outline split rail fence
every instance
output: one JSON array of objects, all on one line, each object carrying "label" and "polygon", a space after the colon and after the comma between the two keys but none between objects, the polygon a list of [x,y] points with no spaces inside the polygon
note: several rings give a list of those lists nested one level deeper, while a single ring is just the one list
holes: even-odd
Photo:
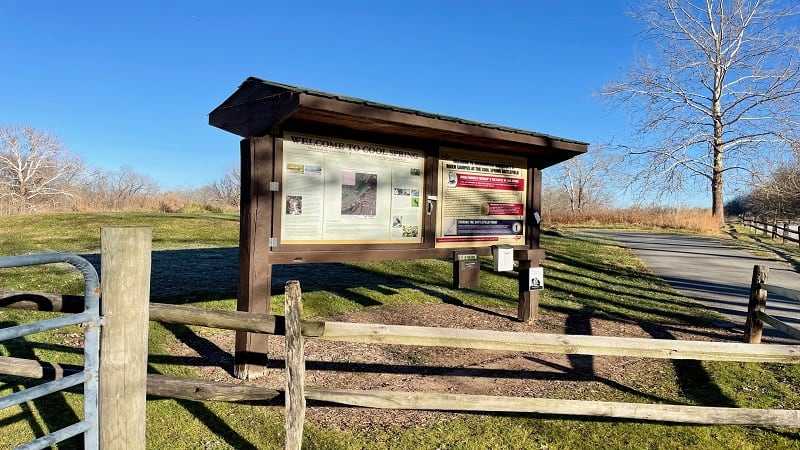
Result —
[{"label": "split rail fence", "polygon": [[763,265],[755,265],[753,270],[745,329],[744,342],[755,344],[761,343],[764,323],[768,324],[783,333],[796,339],[800,339],[800,330],[773,316],[766,313],[766,304],[768,292],[796,302],[800,302],[800,291],[766,283],[768,282],[769,268]]},{"label": "split rail fence", "polygon": [[[458,394],[310,388],[305,386],[304,340],[311,339],[360,343],[450,347],[470,349],[649,358],[781,363],[800,364],[800,345],[754,345],[746,343],[685,341],[637,338],[504,332],[496,331],[355,323],[309,321],[300,319],[301,291],[299,281],[290,281],[286,287],[285,316],[276,316],[153,303],[139,295],[138,305],[128,303],[127,308],[144,311],[149,320],[259,333],[285,335],[287,380],[283,396],[286,414],[286,449],[300,449],[306,400],[324,401],[349,406],[379,408],[579,416],[695,424],[799,427],[800,410],[777,410],[572,400]],[[278,390],[235,384],[146,374],[146,358],[133,355],[123,362],[128,383],[137,375],[150,395],[200,401],[212,400],[233,401],[280,401],[282,393]],[[73,312],[82,308],[82,298],[58,295],[1,291],[0,306],[39,310],[44,303],[49,310]],[[0,373],[41,378],[61,376],[81,368],[5,357],[0,359]],[[116,327],[119,334],[140,337],[148,328],[137,320],[109,321],[103,332]],[[126,409],[119,417],[138,424],[115,430],[117,440],[126,440],[125,429],[144,430],[144,411]],[[147,284],[150,278],[139,275],[139,281],[124,279],[125,286]],[[114,421],[101,409],[101,431],[104,421]],[[133,247],[149,247],[149,243],[131,241]],[[106,380],[110,391],[119,378]],[[106,355],[101,352],[101,367]],[[104,382],[101,377],[101,398]]]},{"label": "split rail fence", "polygon": [[769,220],[756,217],[742,216],[741,220],[743,224],[756,234],[760,233],[764,236],[774,239],[782,239],[783,243],[790,242],[800,244],[800,227],[796,221],[780,220],[774,219],[770,221]]}]

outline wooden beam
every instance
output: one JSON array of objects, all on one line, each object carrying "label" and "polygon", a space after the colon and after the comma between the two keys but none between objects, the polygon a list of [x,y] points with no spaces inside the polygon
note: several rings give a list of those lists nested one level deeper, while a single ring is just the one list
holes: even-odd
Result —
[{"label": "wooden beam", "polygon": [[[278,316],[237,311],[230,311],[179,305],[174,305],[155,303],[150,303],[150,320],[158,322],[201,326],[222,329],[274,335],[284,335],[285,321],[283,316]],[[304,336],[320,336],[324,330],[324,321],[309,321],[303,320],[300,325]]]},{"label": "wooden beam", "polygon": [[[280,391],[262,387],[202,380],[156,374],[147,374],[147,395],[196,401],[257,402],[268,402],[281,396]],[[54,380],[83,371],[83,366],[47,362],[10,357],[0,357],[0,374],[47,380]]]},{"label": "wooden beam", "polygon": [[318,338],[331,341],[424,346],[435,346],[492,350],[570,354],[621,356],[667,359],[682,359],[727,361],[800,363],[800,345],[773,345],[755,346],[743,343],[692,341],[583,335],[568,335],[510,332],[463,329],[333,322],[326,322],[324,333]]},{"label": "wooden beam", "polygon": [[306,399],[361,407],[376,408],[451,411],[522,413],[567,416],[586,416],[649,421],[717,425],[742,425],[788,427],[797,427],[800,422],[800,410],[774,410],[674,405],[591,401],[538,398],[504,397],[479,395],[385,391],[330,390],[308,388],[306,392]]},{"label": "wooden beam", "polygon": [[800,339],[800,330],[794,327],[790,326],[783,322],[759,310],[757,313],[760,320],[772,326],[779,331],[788,335],[796,339]]},{"label": "wooden beam", "polygon": [[386,108],[387,105],[380,105],[349,101],[317,95],[308,92],[300,93],[299,108],[294,115],[301,118],[306,112],[316,118],[315,111],[332,113],[337,117],[352,117],[355,122],[362,121],[366,119],[393,124],[397,124],[404,127],[427,129],[432,137],[440,133],[469,136],[478,136],[482,138],[534,147],[543,147],[555,150],[568,150],[582,153],[586,151],[587,144],[555,138],[538,133],[528,132],[498,126],[477,123],[454,118],[449,120],[443,116],[439,116],[432,114],[421,114],[417,111]]},{"label": "wooden beam", "polygon": [[285,388],[285,427],[286,435],[285,450],[300,450],[302,446],[302,440],[306,409],[305,386],[305,372],[304,339],[301,332],[301,324],[300,319],[302,306],[301,301],[300,281],[292,280],[285,284],[285,314],[286,320],[285,347],[286,351],[285,370],[286,375]]},{"label": "wooden beam", "polygon": [[148,305],[150,294],[151,256],[151,227],[106,227],[101,229],[101,254],[102,292],[101,313],[106,321],[101,330],[101,348],[99,374],[99,414],[101,418],[99,436],[100,448],[131,449],[145,448],[146,399],[148,344]]},{"label": "wooden beam", "polygon": [[[271,263],[269,257],[269,238],[273,237],[272,228],[272,193],[269,188],[269,184],[273,179],[273,140],[270,136],[243,140],[241,144],[241,179],[239,269],[239,290],[236,310],[259,314],[268,314],[270,306]],[[267,355],[267,336],[240,331],[236,333],[234,359],[234,374],[241,379],[248,379],[260,377],[266,373]]]},{"label": "wooden beam", "polygon": [[[164,323],[171,323],[200,326],[229,330],[263,334],[284,335],[285,321],[283,316],[204,308],[184,305],[176,305],[157,303],[149,303],[149,320]],[[44,293],[25,293],[21,296],[17,296],[14,291],[0,291],[0,306],[12,309],[74,313],[83,311],[84,300],[82,296],[72,296]],[[322,335],[324,328],[324,322],[317,321],[301,320],[302,335],[311,337]],[[16,301],[16,298],[26,299],[30,297],[34,299],[30,301],[26,300]],[[45,302],[39,301],[40,298],[48,300]],[[4,303],[6,299],[10,301]]]}]

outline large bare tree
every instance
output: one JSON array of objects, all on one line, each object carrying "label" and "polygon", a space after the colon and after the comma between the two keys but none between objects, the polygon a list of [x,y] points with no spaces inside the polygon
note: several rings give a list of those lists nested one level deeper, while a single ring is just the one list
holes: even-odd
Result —
[{"label": "large bare tree", "polygon": [[723,188],[728,172],[756,173],[761,159],[776,160],[776,152],[788,151],[790,146],[786,139],[798,123],[800,94],[800,54],[798,50],[798,34],[791,28],[798,12],[798,6],[794,0],[650,0],[631,13],[645,24],[644,36],[652,51],[646,56],[637,57],[631,68],[617,81],[608,83],[600,93],[611,100],[612,105],[625,107],[634,127],[635,140],[628,145],[629,152],[642,167],[639,173],[642,184],[668,190],[697,188],[699,181],[710,187],[713,215],[724,224]]},{"label": "large bare tree", "polygon": [[80,157],[72,153],[51,133],[39,130],[31,126],[9,126],[0,126],[0,199],[5,207],[11,212],[31,211],[43,207],[62,208],[73,199],[72,189],[74,180],[81,172],[83,165]]}]

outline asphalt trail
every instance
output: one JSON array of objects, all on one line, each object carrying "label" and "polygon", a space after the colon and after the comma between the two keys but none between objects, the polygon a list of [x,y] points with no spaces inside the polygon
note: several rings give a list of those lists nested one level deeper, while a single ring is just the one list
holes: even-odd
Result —
[{"label": "asphalt trail", "polygon": [[[668,282],[671,286],[685,295],[722,314],[739,327],[743,327],[746,317],[750,284],[754,265],[758,264],[770,267],[768,283],[792,289],[800,289],[800,275],[791,268],[778,262],[757,257],[746,252],[726,245],[719,239],[704,237],[630,231],[593,231],[582,234],[616,240],[632,250],[636,256],[643,260],[653,273]],[[769,293],[766,306],[767,313],[796,327],[800,327],[800,304]],[[799,343],[765,325],[763,342]]]}]

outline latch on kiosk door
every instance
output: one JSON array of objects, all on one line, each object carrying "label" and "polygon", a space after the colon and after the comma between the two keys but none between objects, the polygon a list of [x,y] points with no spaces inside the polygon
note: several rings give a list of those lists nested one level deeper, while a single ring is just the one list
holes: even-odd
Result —
[{"label": "latch on kiosk door", "polygon": [[438,200],[437,196],[428,195],[427,198],[426,209],[426,213],[429,217],[433,212],[434,210],[434,202]]}]

